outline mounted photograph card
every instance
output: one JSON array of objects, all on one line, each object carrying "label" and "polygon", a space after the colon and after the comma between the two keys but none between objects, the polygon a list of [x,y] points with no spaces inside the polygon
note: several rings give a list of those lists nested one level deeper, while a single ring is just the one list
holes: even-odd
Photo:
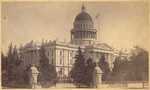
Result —
[{"label": "mounted photograph card", "polygon": [[104,89],[123,89],[127,90],[134,89],[148,89],[149,85],[148,83],[149,79],[149,17],[149,8],[148,1],[78,1],[16,1],[6,1],[2,0],[1,3],[1,85],[2,89],[72,89],[94,89],[94,88],[103,90]]}]

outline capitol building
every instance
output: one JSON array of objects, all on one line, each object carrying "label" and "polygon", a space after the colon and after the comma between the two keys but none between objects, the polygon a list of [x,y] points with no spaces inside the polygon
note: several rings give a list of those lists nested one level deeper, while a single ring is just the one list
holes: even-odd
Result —
[{"label": "capitol building", "polygon": [[109,64],[109,66],[112,70],[113,66],[113,63],[118,55],[121,55],[122,57],[126,57],[126,55],[125,53],[121,53],[114,50],[111,47],[104,43],[100,43],[97,38],[97,31],[94,27],[94,23],[91,16],[86,12],[86,7],[85,9],[84,4],[81,8],[81,12],[75,17],[75,20],[73,24],[73,29],[70,30],[70,42],[65,42],[67,41],[62,42],[58,41],[58,39],[51,41],[46,41],[41,43],[32,41],[23,46],[23,45],[20,46],[19,51],[24,65],[33,65],[38,66],[39,64],[39,50],[41,45],[43,45],[44,46],[46,50],[46,54],[49,59],[49,63],[54,65],[56,69],[58,77],[68,76],[71,69],[75,61],[75,55],[78,50],[79,45],[80,46],[84,54],[85,60],[88,60],[89,57],[92,57],[95,62],[98,62],[102,56],[105,56],[106,60]]}]

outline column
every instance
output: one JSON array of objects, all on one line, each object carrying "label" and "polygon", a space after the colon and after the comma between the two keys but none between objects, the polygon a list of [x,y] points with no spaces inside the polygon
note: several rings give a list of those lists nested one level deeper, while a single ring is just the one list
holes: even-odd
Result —
[{"label": "column", "polygon": [[80,32],[81,34],[81,39],[83,35],[82,32],[82,31]]},{"label": "column", "polygon": [[75,40],[76,38],[76,31],[75,33]]},{"label": "column", "polygon": [[75,32],[74,35],[74,39],[78,38],[77,37],[77,32]]},{"label": "column", "polygon": [[74,40],[75,38],[75,31],[74,33]]},{"label": "column", "polygon": [[74,39],[74,36],[72,32],[72,39]]},{"label": "column", "polygon": [[88,38],[88,34],[86,30],[85,35],[86,33],[86,38]]},{"label": "column", "polygon": [[87,32],[85,30],[85,38],[87,38]]},{"label": "column", "polygon": [[88,38],[90,38],[89,34],[89,30],[88,33]]},{"label": "column", "polygon": [[84,38],[84,32],[82,30],[82,38]]},{"label": "column", "polygon": [[64,67],[65,62],[64,64],[64,48],[63,50],[63,58],[62,63]]},{"label": "column", "polygon": [[80,38],[82,38],[82,31],[79,32]]},{"label": "column", "polygon": [[109,67],[111,67],[110,57],[110,53],[108,53],[108,59]]},{"label": "column", "polygon": [[74,32],[76,33],[76,38],[78,38],[78,32]]},{"label": "column", "polygon": [[94,38],[94,31],[92,34],[92,38]]},{"label": "column", "polygon": [[75,39],[75,33],[73,33],[73,39]]},{"label": "column", "polygon": [[91,31],[90,33],[90,39],[91,37]]}]

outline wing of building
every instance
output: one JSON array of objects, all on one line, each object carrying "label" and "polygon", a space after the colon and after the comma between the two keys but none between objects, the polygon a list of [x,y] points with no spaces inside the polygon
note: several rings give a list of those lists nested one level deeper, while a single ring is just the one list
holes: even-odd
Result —
[{"label": "wing of building", "polygon": [[[73,26],[74,26],[73,29],[72,28],[70,32],[71,36],[71,41],[69,42],[61,42],[57,40],[46,42],[48,41],[40,43],[31,41],[32,42],[28,43],[24,46],[21,45],[19,49],[21,57],[24,63],[24,65],[31,65],[34,63],[35,67],[39,65],[39,50],[41,45],[45,45],[44,46],[46,50],[46,54],[50,61],[50,64],[53,64],[56,68],[57,74],[59,78],[66,76],[68,76],[69,72],[70,71],[72,66],[75,61],[74,56],[75,58],[75,54],[77,51],[79,46],[81,47],[84,53],[85,60],[86,60],[90,57],[92,57],[96,62],[99,61],[103,54],[105,56],[110,68],[113,68],[113,63],[115,59],[115,57],[119,55],[120,53],[113,50],[111,47],[104,43],[99,43],[97,39],[97,31],[94,27],[94,24],[92,18],[86,11],[84,5],[83,5],[81,9],[81,13],[78,14],[75,19]],[[122,57],[126,57],[126,54],[122,54]]]}]

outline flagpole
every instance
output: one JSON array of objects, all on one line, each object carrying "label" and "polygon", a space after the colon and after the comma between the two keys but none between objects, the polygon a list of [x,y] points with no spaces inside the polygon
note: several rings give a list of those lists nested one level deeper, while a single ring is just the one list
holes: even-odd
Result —
[{"label": "flagpole", "polygon": [[100,41],[100,34],[99,30],[100,32],[99,27],[100,22],[99,19],[99,13],[98,13],[95,18],[96,19],[98,20],[97,25],[98,23],[97,30],[98,28],[97,33],[97,39],[99,43]]},{"label": "flagpole", "polygon": [[98,29],[100,29],[99,25],[100,23],[99,18],[99,14],[98,12],[97,18],[98,22],[98,26],[97,35],[98,42],[100,42],[100,30]]},{"label": "flagpole", "polygon": [[[99,23],[99,17],[98,18],[98,40],[100,43],[100,34],[99,25],[100,21]],[[99,15],[99,13],[97,14]]]}]

